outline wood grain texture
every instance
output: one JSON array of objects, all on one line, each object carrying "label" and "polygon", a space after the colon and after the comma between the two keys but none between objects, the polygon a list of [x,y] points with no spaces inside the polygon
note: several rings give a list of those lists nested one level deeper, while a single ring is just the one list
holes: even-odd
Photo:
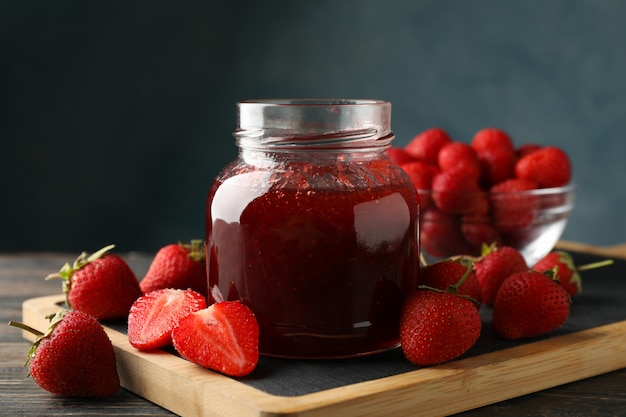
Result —
[{"label": "wood grain texture", "polygon": [[615,258],[626,259],[626,244],[622,244],[608,247],[600,247],[577,242],[563,241],[563,240],[557,243],[556,248],[569,251],[573,251],[591,254],[611,258]]}]

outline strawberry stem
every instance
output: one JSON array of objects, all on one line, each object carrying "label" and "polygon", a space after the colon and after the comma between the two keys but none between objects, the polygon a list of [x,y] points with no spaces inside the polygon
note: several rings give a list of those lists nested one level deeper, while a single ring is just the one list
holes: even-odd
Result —
[{"label": "strawberry stem", "polygon": [[604,260],[588,264],[576,267],[577,271],[583,271],[593,269],[610,265],[614,263],[612,259],[608,259]]},{"label": "strawberry stem", "polygon": [[455,285],[449,285],[445,292],[452,294],[454,294],[458,296],[469,300],[473,303],[478,307],[480,307],[480,303],[475,299],[468,295],[463,294],[459,294],[459,290],[469,276],[473,272],[474,262],[467,262],[467,270],[461,278]]},{"label": "strawberry stem", "polygon": [[449,285],[446,291],[447,292],[455,294],[458,293],[458,292],[460,288],[472,272],[474,265],[474,263],[469,263],[468,267],[466,271],[459,281],[454,285]]},{"label": "strawberry stem", "polygon": [[91,254],[91,255],[87,257],[86,262],[87,263],[100,258],[103,254],[111,250],[116,246],[113,244],[106,246],[99,250]]},{"label": "strawberry stem", "polygon": [[38,337],[42,336],[45,334],[23,323],[13,321],[9,321],[8,325],[15,327],[16,327],[29,332],[33,334]]},{"label": "strawberry stem", "polygon": [[30,362],[31,358],[33,358],[36,350],[40,342],[47,335],[25,324],[19,322],[9,321],[9,325],[31,333],[37,337],[34,342],[31,346],[28,353],[27,358],[24,364],[24,367],[28,367]]},{"label": "strawberry stem", "polygon": [[68,310],[59,310],[58,312],[47,315],[44,317],[50,321],[50,325],[47,331],[47,333],[43,333],[25,324],[18,322],[10,321],[9,325],[16,327],[34,334],[36,338],[32,345],[30,349],[24,366],[28,368],[31,358],[33,358],[36,350],[41,340],[49,336],[53,331],[56,326],[64,317],[68,312]]}]

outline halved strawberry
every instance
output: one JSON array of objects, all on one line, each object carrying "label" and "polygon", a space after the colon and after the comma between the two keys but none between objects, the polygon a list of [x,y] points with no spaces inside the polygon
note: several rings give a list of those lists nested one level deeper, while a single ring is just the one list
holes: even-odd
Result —
[{"label": "halved strawberry", "polygon": [[171,334],[173,329],[178,323],[182,319],[193,312],[206,308],[206,298],[201,294],[190,289],[186,290],[168,288],[152,291],[138,298],[133,304],[130,310],[128,320],[128,337],[131,345],[140,350],[150,350],[159,348],[172,344]]},{"label": "halved strawberry", "polygon": [[173,345],[179,354],[188,360],[206,368],[214,370],[230,376],[244,376],[250,374],[255,368],[259,359],[258,341],[259,337],[259,327],[255,316],[251,310],[239,301],[220,301],[206,308],[193,313],[182,319],[172,332]]}]

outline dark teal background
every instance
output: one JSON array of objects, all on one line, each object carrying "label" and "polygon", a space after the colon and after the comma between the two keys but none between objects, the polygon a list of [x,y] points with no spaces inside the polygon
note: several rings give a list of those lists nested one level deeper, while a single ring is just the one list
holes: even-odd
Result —
[{"label": "dark teal background", "polygon": [[214,175],[237,154],[231,134],[235,126],[235,102],[241,99],[287,97],[338,97],[387,99],[393,103],[392,121],[398,147],[407,143],[417,132],[436,125],[447,129],[455,139],[468,141],[478,129],[492,125],[508,131],[517,143],[536,142],[561,146],[571,155],[578,191],[577,206],[563,238],[598,244],[625,242],[626,172],[626,2],[617,0],[441,1],[416,0],[270,1],[129,1],[120,2],[0,0],[0,251],[43,250],[92,251],[114,242],[120,251],[152,251],[167,243],[204,237],[204,198]]}]

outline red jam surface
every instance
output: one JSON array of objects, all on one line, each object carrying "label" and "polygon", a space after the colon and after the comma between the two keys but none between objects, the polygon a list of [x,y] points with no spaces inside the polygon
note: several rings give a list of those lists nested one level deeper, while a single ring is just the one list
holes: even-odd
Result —
[{"label": "red jam surface", "polygon": [[386,161],[374,160],[356,164],[336,163],[320,167],[305,163],[291,164],[270,170],[232,164],[215,180],[207,200],[207,244],[209,288],[217,287],[226,300],[240,299],[252,308],[260,324],[259,348],[262,355],[301,358],[324,358],[358,356],[390,349],[399,343],[399,320],[403,299],[416,285],[418,266],[418,216],[415,190],[398,167]]}]

